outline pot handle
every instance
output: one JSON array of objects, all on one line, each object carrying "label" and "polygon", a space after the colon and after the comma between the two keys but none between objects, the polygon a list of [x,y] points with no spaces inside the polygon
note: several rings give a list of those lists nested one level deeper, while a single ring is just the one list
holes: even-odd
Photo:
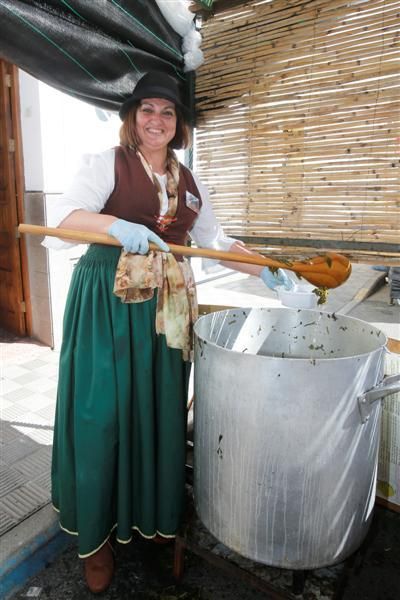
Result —
[{"label": "pot handle", "polygon": [[396,393],[400,391],[400,374],[384,377],[381,383],[361,395],[357,398],[362,424],[368,421],[370,414],[370,408],[373,403],[384,398],[385,397],[390,394]]}]

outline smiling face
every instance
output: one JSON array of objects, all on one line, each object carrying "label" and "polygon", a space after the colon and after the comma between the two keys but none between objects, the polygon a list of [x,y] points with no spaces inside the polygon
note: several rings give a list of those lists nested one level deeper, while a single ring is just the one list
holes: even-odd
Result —
[{"label": "smiling face", "polygon": [[145,152],[156,152],[166,148],[170,141],[174,138],[176,131],[177,118],[174,104],[168,100],[160,98],[151,98],[142,100],[136,112],[136,132],[140,142],[140,148]]}]

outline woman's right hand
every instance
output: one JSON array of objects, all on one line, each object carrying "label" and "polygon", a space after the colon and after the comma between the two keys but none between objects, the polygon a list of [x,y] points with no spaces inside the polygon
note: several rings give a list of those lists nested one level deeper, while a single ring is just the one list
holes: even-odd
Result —
[{"label": "woman's right hand", "polygon": [[159,246],[160,249],[165,252],[169,252],[169,247],[160,237],[144,225],[129,222],[122,219],[118,219],[112,223],[107,230],[108,234],[116,238],[127,252],[143,254],[147,254],[149,250],[149,242],[152,242]]}]

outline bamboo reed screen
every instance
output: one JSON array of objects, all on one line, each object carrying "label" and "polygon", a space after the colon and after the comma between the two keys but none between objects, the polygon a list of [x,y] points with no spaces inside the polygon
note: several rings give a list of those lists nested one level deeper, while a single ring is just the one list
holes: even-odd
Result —
[{"label": "bamboo reed screen", "polygon": [[205,63],[197,72],[196,103],[199,110],[196,152],[196,170],[209,189],[216,214],[228,234],[241,238],[260,249],[287,245],[275,251],[291,255],[305,252],[304,247],[344,249],[353,259],[399,265],[400,246],[399,143],[400,90],[398,41],[400,0],[294,0],[258,1],[252,0],[222,9],[203,24],[202,31]]}]

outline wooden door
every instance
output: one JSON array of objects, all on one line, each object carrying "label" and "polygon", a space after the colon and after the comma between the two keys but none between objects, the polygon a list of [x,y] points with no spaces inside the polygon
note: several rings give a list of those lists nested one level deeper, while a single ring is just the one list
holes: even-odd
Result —
[{"label": "wooden door", "polygon": [[23,193],[21,147],[19,131],[19,117],[18,80],[16,67],[0,59],[0,326],[18,335],[27,335],[26,308],[24,293],[22,261],[23,249],[17,233],[17,228],[23,205]]}]

